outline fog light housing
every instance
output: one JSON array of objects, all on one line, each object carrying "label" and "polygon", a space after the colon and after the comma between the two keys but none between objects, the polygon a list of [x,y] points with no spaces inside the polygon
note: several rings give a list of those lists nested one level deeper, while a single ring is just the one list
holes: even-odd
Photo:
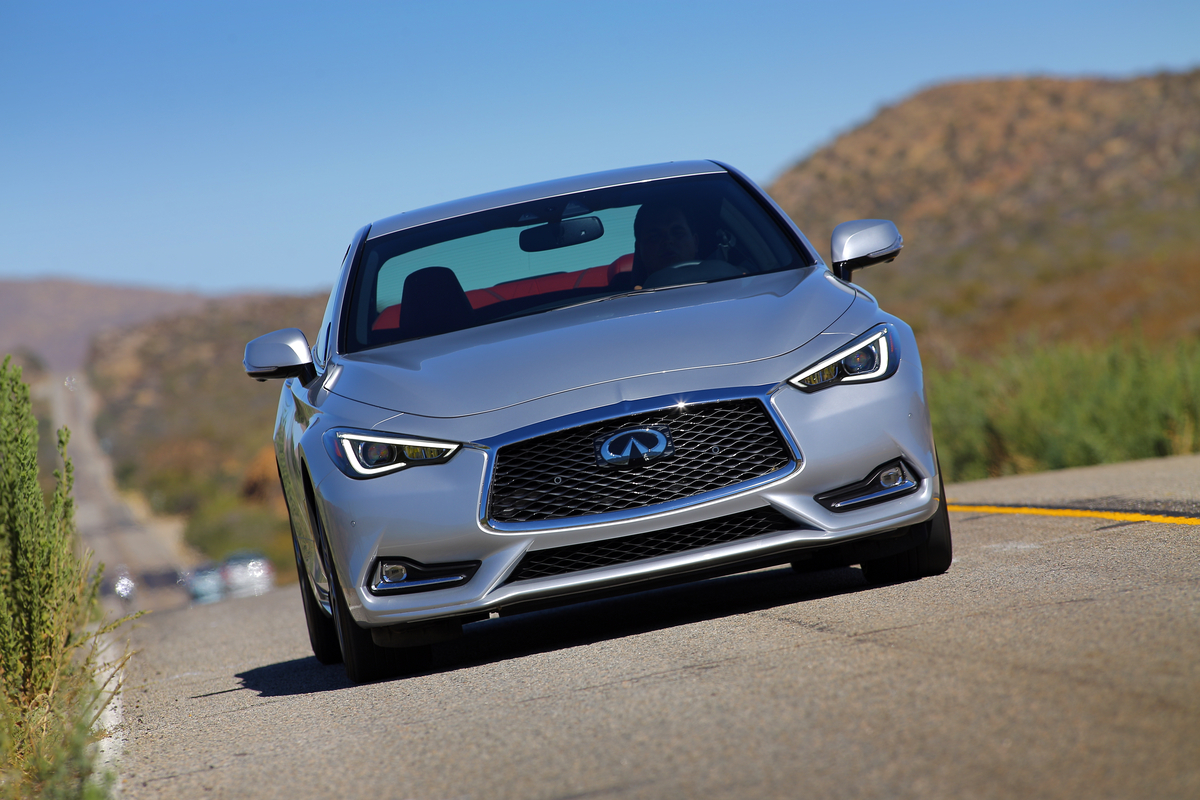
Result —
[{"label": "fog light housing", "polygon": [[395,562],[380,562],[380,583],[385,584],[397,584],[402,582],[407,578],[408,570],[404,564]]},{"label": "fog light housing", "polygon": [[450,588],[467,583],[479,568],[481,562],[475,561],[424,565],[409,558],[378,558],[372,573],[368,589],[374,594],[381,595],[400,594]]},{"label": "fog light housing", "polygon": [[919,481],[914,470],[904,460],[897,460],[878,467],[865,480],[818,495],[814,499],[823,506],[831,511],[838,513],[850,511],[888,501],[910,494],[918,490]]},{"label": "fog light housing", "polygon": [[896,466],[887,469],[880,474],[880,484],[885,488],[892,488],[897,486],[904,480],[905,474],[904,470],[902,466]]}]

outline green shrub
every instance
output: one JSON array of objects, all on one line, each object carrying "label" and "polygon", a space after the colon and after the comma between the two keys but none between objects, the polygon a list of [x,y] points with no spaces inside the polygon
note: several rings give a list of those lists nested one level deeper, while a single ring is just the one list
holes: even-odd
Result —
[{"label": "green shrub", "polygon": [[97,631],[87,631],[97,607],[99,574],[89,578],[89,561],[77,557],[72,492],[73,466],[65,454],[70,433],[64,428],[57,432],[57,450],[63,466],[54,472],[55,486],[47,505],[38,482],[37,423],[31,411],[29,389],[8,357],[0,367],[0,756],[0,797],[79,797],[104,793],[105,785],[89,780],[94,768],[91,747],[93,725],[109,693],[93,679],[98,665],[96,638],[116,625]]},{"label": "green shrub", "polygon": [[961,480],[1196,452],[1200,452],[1200,340],[1184,340],[1173,345],[1152,346],[1138,338],[1097,348],[1073,344],[1018,347],[1013,353],[988,362],[962,360],[948,369],[927,368],[926,377],[939,455],[947,480]]}]

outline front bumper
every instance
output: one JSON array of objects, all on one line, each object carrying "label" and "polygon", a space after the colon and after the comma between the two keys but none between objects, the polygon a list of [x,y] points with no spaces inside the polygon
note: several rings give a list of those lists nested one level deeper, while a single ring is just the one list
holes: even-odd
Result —
[{"label": "front bumper", "polygon": [[[909,361],[888,381],[805,394],[783,384],[703,392],[703,399],[755,397],[762,400],[793,452],[794,464],[768,477],[671,503],[647,506],[627,513],[493,527],[484,510],[496,447],[510,439],[502,434],[467,446],[447,463],[365,480],[354,480],[329,469],[315,489],[342,585],[356,589],[347,606],[356,620],[368,628],[452,618],[474,619],[496,611],[571,601],[593,593],[622,590],[789,561],[853,563],[913,544],[891,533],[931,518],[939,504],[937,467],[918,365]],[[791,522],[790,527],[732,541],[532,579],[511,580],[527,554],[603,541],[613,542],[770,508]],[[375,565],[380,557],[404,558],[427,566],[450,562],[479,562],[468,582],[448,588],[394,595],[377,595],[369,589]],[[903,458],[920,482],[910,494],[864,508],[836,513],[817,502],[815,496],[865,479],[877,466]],[[648,399],[588,413],[598,419],[702,399],[698,393]],[[573,420],[559,419],[545,423],[546,430],[569,426]]]}]

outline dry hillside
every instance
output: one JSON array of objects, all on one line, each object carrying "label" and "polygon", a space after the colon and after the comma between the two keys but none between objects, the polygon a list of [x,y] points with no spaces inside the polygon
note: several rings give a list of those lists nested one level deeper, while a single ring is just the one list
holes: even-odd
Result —
[{"label": "dry hillside", "polygon": [[300,327],[313,338],[327,299],[326,295],[233,301],[211,301],[198,311],[99,335],[94,341],[89,359],[90,380],[103,402],[96,430],[110,451],[120,485],[142,491],[156,511],[190,514],[188,540],[215,557],[244,546],[264,549],[284,568],[291,548],[271,447],[272,426],[280,384],[248,380],[241,365],[245,342],[270,331],[286,327]]},{"label": "dry hillside", "polygon": [[201,295],[58,279],[23,280],[0,280],[0,354],[22,352],[33,355],[51,370],[68,371],[82,367],[92,337],[101,330],[138,323],[161,316],[196,310],[206,301]]},{"label": "dry hillside", "polygon": [[1152,339],[1185,337],[1200,332],[1200,69],[1186,74],[1164,74],[1124,81],[1030,78],[941,85],[888,108],[787,171],[770,188],[771,195],[790,213],[827,257],[830,231],[839,221],[872,217],[894,219],[905,237],[905,253],[894,263],[857,274],[856,280],[876,294],[884,305],[914,323],[926,341],[945,354],[993,347],[1018,337],[1103,339],[1139,327]]}]

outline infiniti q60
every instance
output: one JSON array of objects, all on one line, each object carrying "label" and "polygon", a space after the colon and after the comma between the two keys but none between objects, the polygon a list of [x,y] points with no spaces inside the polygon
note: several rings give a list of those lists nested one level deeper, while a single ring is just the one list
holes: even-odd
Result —
[{"label": "infiniti q60", "polygon": [[787,215],[754,183],[730,166],[703,160],[625,169],[531,185],[398,214],[362,227],[350,243],[314,342],[295,327],[267,334],[246,345],[244,368],[254,379],[284,379],[273,434],[279,470],[290,515],[303,604],[314,655],[323,663],[343,662],[351,680],[359,683],[420,668],[433,643],[457,635],[466,623],[544,606],[788,563],[799,571],[858,564],[870,583],[890,583],[943,573],[951,565],[951,537],[914,334],[851,280],[853,270],[894,259],[903,245],[897,227],[887,220],[855,220],[835,228],[828,265]]}]

